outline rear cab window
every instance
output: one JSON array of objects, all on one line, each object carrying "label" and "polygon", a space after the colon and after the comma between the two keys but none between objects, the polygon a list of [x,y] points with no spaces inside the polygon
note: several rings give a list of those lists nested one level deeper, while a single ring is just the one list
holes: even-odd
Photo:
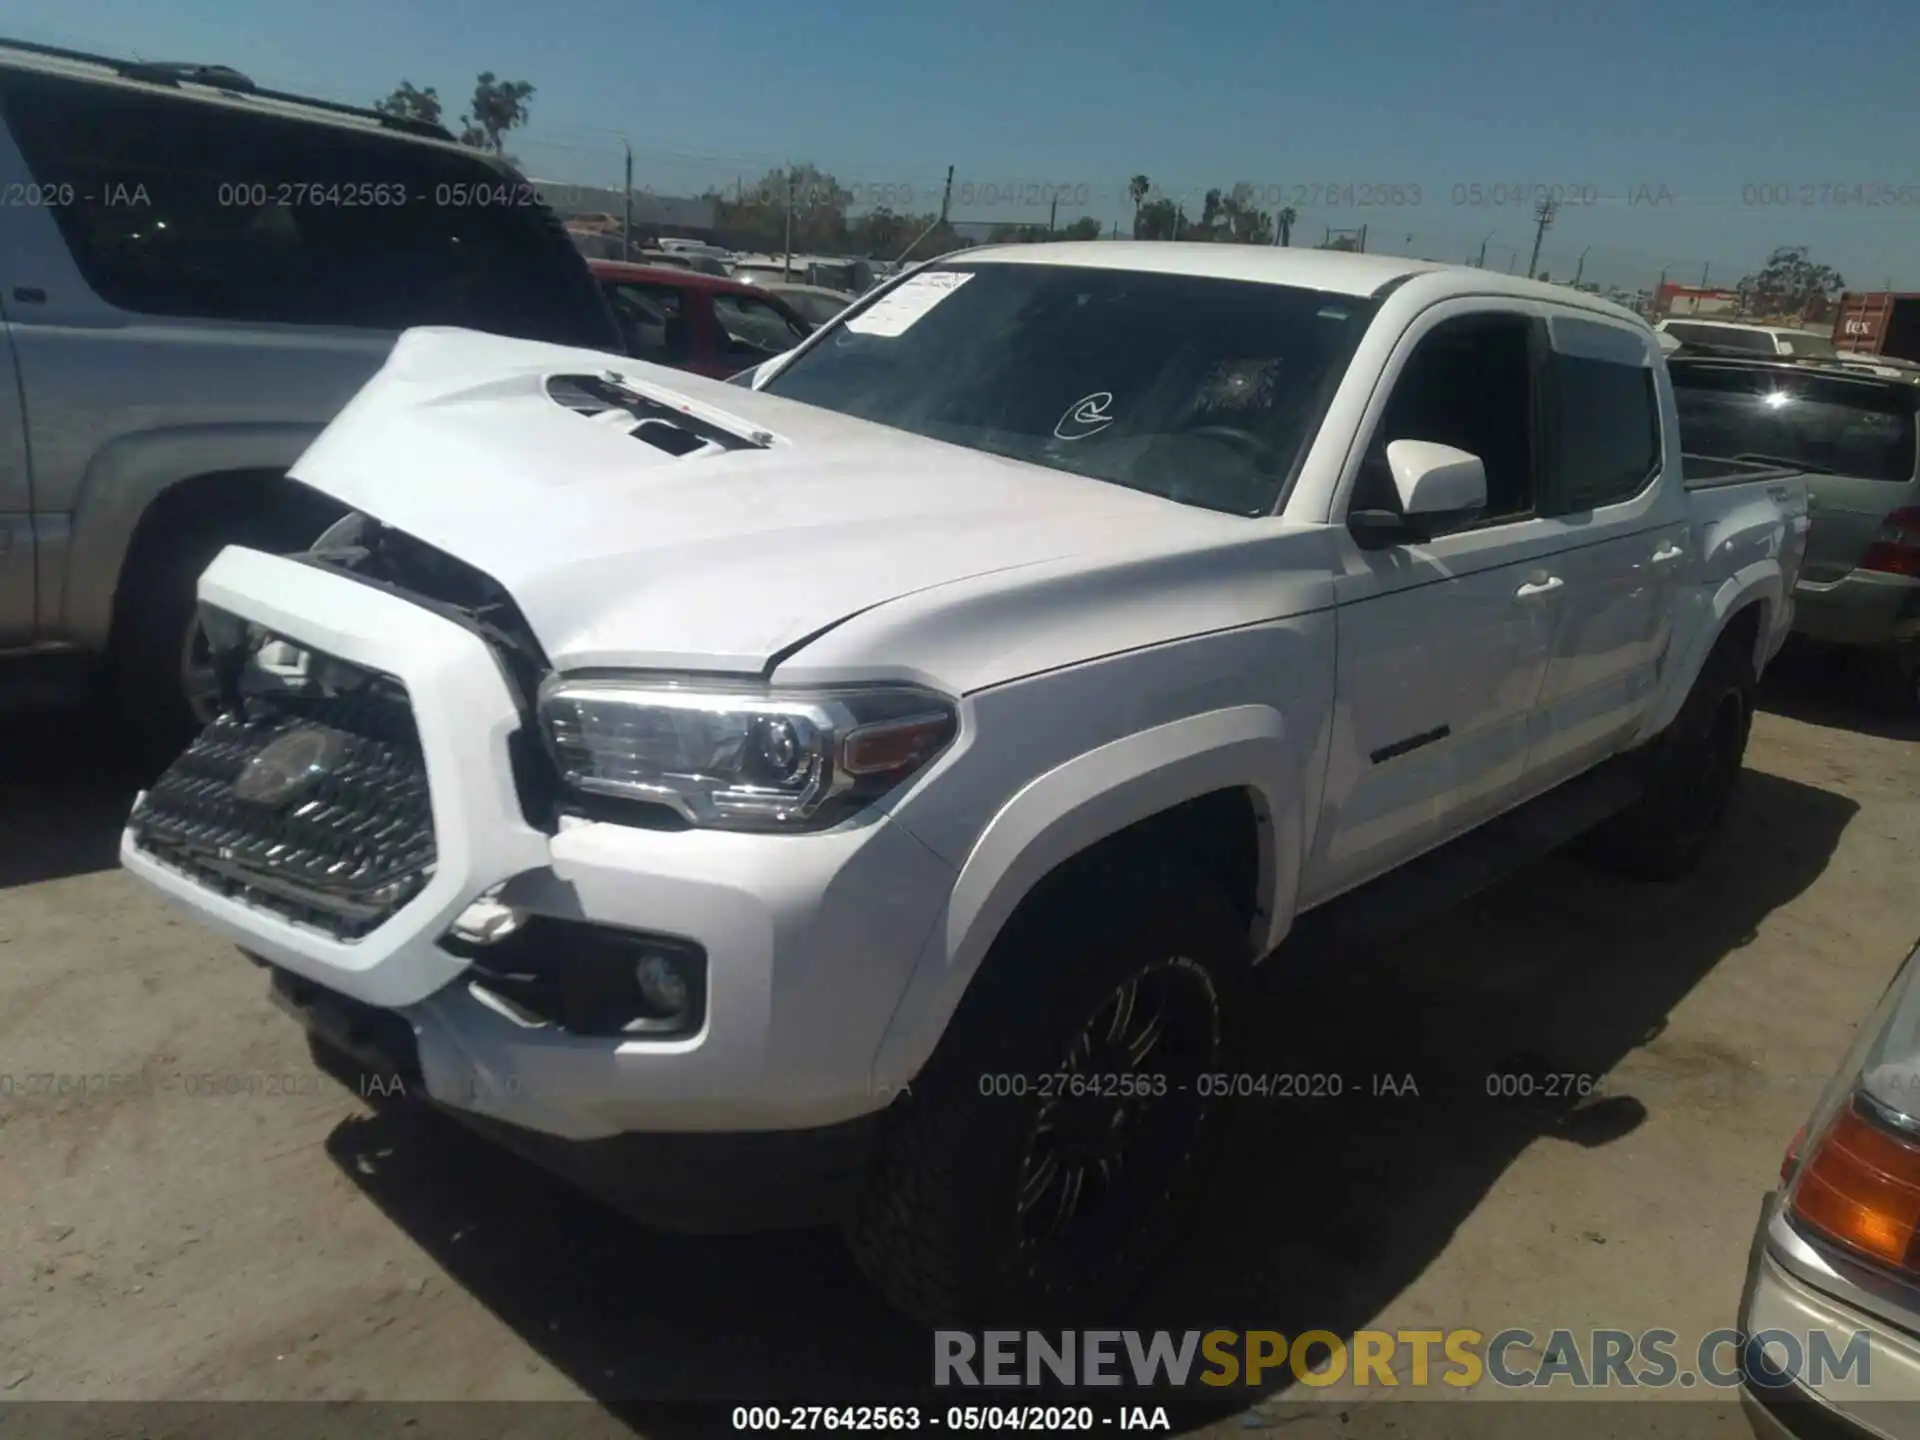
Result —
[{"label": "rear cab window", "polygon": [[1916,389],[1910,384],[1787,372],[1784,368],[1669,362],[1683,446],[1687,456],[1775,465],[1784,468],[1898,483],[1913,481],[1920,458],[1916,437]]},{"label": "rear cab window", "polygon": [[1549,323],[1553,339],[1549,362],[1551,458],[1559,508],[1568,513],[1581,513],[1636,497],[1658,478],[1663,464],[1662,429],[1655,378],[1640,336],[1582,317],[1555,315]]},{"label": "rear cab window", "polygon": [[134,87],[10,70],[0,75],[0,109],[33,175],[71,200],[51,207],[62,237],[89,286],[110,305],[140,315],[393,329],[446,324],[599,349],[617,344],[612,321],[578,252],[528,183],[506,168],[452,148],[334,123],[293,118],[236,105],[156,94]]}]

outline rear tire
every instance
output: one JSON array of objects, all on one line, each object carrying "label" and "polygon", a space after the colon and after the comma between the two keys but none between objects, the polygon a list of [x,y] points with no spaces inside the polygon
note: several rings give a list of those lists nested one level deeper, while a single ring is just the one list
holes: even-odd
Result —
[{"label": "rear tire", "polygon": [[1183,872],[1157,870],[1076,881],[1011,921],[990,952],[932,1060],[886,1115],[845,1233],[857,1265],[895,1308],[929,1323],[1104,1318],[1131,1299],[1185,1232],[1198,1207],[1225,1128],[1224,1102],[1207,1083],[1234,1063],[1251,987],[1246,925],[1216,888]]},{"label": "rear tire", "polygon": [[1751,727],[1756,683],[1750,658],[1736,641],[1722,640],[1713,651],[1674,721],[1642,753],[1644,792],[1634,804],[1590,833],[1583,842],[1583,853],[1602,867],[1640,879],[1665,881],[1680,878],[1696,868],[1718,835],[1737,788]]}]

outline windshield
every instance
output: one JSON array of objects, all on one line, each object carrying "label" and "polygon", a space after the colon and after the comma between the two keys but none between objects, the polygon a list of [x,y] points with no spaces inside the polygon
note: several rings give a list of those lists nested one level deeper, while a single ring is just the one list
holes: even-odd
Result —
[{"label": "windshield", "polygon": [[1298,288],[1184,275],[1048,265],[986,263],[921,271],[868,303],[767,383],[770,393],[930,437],[1146,491],[1209,509],[1247,515],[1268,514],[1280,498],[1375,307],[1369,300]]},{"label": "windshield", "polygon": [[837,296],[791,291],[780,291],[781,297],[811,323],[817,326],[828,322],[850,303],[850,299]]},{"label": "windshield", "polygon": [[1685,454],[1724,459],[1760,457],[1814,471],[1892,482],[1912,481],[1916,472],[1915,394],[1911,386],[1679,363],[1670,369]]}]

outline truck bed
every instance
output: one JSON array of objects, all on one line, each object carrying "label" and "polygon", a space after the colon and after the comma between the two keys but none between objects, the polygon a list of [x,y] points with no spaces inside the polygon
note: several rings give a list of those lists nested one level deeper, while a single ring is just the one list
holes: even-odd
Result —
[{"label": "truck bed", "polygon": [[1773,479],[1792,477],[1801,473],[1787,466],[1768,462],[1738,460],[1687,453],[1683,454],[1683,472],[1685,488],[1692,491]]}]

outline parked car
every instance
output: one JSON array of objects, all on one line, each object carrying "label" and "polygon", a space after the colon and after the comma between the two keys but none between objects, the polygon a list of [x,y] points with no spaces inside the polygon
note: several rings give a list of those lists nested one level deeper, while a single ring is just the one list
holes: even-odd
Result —
[{"label": "parked car", "polygon": [[1666,319],[1659,322],[1656,330],[1682,343],[1696,343],[1727,350],[1743,351],[1759,355],[1823,359],[1834,359],[1839,353],[1828,336],[1799,329],[1705,319]]},{"label": "parked car", "polygon": [[206,718],[212,676],[194,621],[194,579],[226,544],[299,549],[339,514],[335,504],[284,478],[294,459],[384,360],[398,330],[417,325],[461,326],[577,346],[618,349],[616,326],[579,253],[515,171],[429,125],[265,90],[234,70],[125,62],[9,41],[0,45],[0,195],[0,261],[6,344],[0,344],[0,654],[36,673],[53,664],[78,687],[104,659],[132,724],[169,754]]},{"label": "parked car", "polygon": [[1920,1117],[1920,952],[1908,957],[1784,1158],[1779,1185],[1766,1200],[1755,1236],[1737,1319],[1743,1342],[1744,1406],[1759,1440],[1823,1440],[1827,1437],[1920,1438]]},{"label": "parked car", "polygon": [[1806,473],[1812,521],[1807,557],[1794,592],[1794,633],[1808,641],[1860,650],[1876,665],[1891,703],[1907,713],[1920,713],[1920,442],[1915,433],[1920,394],[1912,382],[1784,361],[1678,356],[1669,359],[1684,444],[1689,452],[1719,458],[1766,457]]},{"label": "parked car", "polygon": [[857,298],[852,294],[819,286],[788,284],[777,281],[758,282],[760,288],[784,301],[816,328],[830,321]]},{"label": "parked car", "polygon": [[1805,531],[1804,486],[1776,467],[1729,460],[1683,475],[1667,369],[1644,321],[1565,288],[1391,257],[1261,247],[1099,242],[975,249],[904,276],[738,386],[609,366],[603,357],[453,332],[417,331],[298,465],[298,478],[353,511],[302,559],[229,548],[200,584],[228,686],[223,714],[135,805],[120,852],[127,869],[258,956],[336,1074],[383,1077],[658,1222],[707,1230],[837,1220],[866,1272],[902,1310],[930,1318],[1113,1313],[1194,1214],[1242,1057],[1256,963],[1304,967],[1331,942],[1377,934],[1583,833],[1594,857],[1642,877],[1680,875],[1705,855],[1738,783],[1758,676],[1784,636]]},{"label": "parked car", "polygon": [[622,328],[625,352],[637,358],[722,380],[799,344],[814,327],[783,300],[750,285],[689,270],[597,260],[590,263]]}]

